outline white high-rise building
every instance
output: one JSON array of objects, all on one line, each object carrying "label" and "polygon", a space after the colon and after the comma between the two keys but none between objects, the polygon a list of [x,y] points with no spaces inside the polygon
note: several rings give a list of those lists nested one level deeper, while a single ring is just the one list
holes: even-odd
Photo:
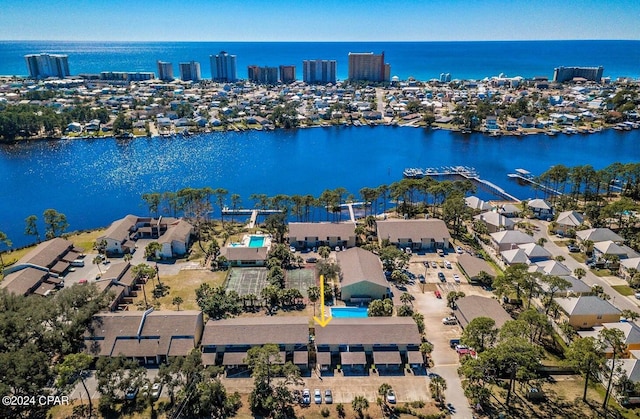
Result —
[{"label": "white high-rise building", "polygon": [[67,55],[51,54],[31,54],[25,56],[30,78],[39,78],[56,77],[63,78],[70,75]]},{"label": "white high-rise building", "polygon": [[237,80],[236,57],[235,55],[229,55],[226,51],[222,51],[217,55],[210,55],[211,73],[213,81],[226,82],[233,82]]},{"label": "white high-rise building", "polygon": [[168,62],[159,61],[157,62],[158,70],[158,77],[160,80],[167,81],[172,81],[174,78],[173,67],[172,63]]},{"label": "white high-rise building", "polygon": [[303,60],[303,82],[310,84],[324,84],[331,83],[335,84],[336,80],[336,60]]},{"label": "white high-rise building", "polygon": [[181,80],[186,81],[192,81],[197,82],[201,80],[200,62],[191,61],[190,62],[180,63],[179,66],[180,72],[180,76]]}]

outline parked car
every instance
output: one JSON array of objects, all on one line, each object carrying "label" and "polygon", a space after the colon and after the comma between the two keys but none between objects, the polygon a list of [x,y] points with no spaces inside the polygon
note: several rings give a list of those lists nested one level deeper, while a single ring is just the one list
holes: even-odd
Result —
[{"label": "parked car", "polygon": [[636,292],[634,295],[636,299],[640,299],[640,292]]},{"label": "parked car", "polygon": [[440,272],[438,272],[438,277],[441,282],[446,282],[446,279],[444,273]]},{"label": "parked car", "polygon": [[308,405],[311,403],[310,390],[308,389],[304,389],[302,392],[302,404]]},{"label": "parked car", "polygon": [[437,268],[438,265],[436,265],[438,264],[434,261],[431,262],[431,267],[433,268]]},{"label": "parked car", "polygon": [[154,399],[152,400],[156,400],[159,398],[162,391],[162,384],[158,382],[157,382],[155,383],[154,383],[151,389],[151,397]]},{"label": "parked car", "polygon": [[419,273],[418,278],[419,282],[422,284],[424,284],[426,281],[424,275],[420,274]]},{"label": "parked car", "polygon": [[453,274],[453,278],[456,283],[460,283],[460,278],[458,274]]},{"label": "parked car", "polygon": [[296,252],[296,248],[294,246],[290,246],[289,248],[290,252],[294,253]]},{"label": "parked car", "polygon": [[450,339],[450,347],[452,348],[456,348],[460,343],[460,339]]},{"label": "parked car", "polygon": [[463,253],[463,249],[459,246],[456,248],[456,252],[459,254],[462,254]]},{"label": "parked car", "polygon": [[128,400],[134,400],[136,397],[138,393],[139,389],[136,387],[131,387],[127,389],[125,393],[125,399]]},{"label": "parked car", "polygon": [[424,261],[423,264],[425,267],[425,268],[429,268],[430,263],[428,262],[430,261]]},{"label": "parked car", "polygon": [[442,249],[437,249],[437,252],[438,256],[443,257],[444,257],[444,250]]},{"label": "parked car", "polygon": [[447,260],[446,261],[445,259],[444,264],[447,269],[452,269],[452,267],[451,263]]},{"label": "parked car", "polygon": [[578,246],[572,245],[568,245],[567,247],[569,251],[569,252],[574,253],[580,252],[580,248]]},{"label": "parked car", "polygon": [[393,389],[389,389],[387,392],[386,397],[387,402],[393,404],[397,403],[396,402],[396,397],[395,393]]},{"label": "parked car", "polygon": [[326,389],[328,390],[325,390],[325,396],[324,394],[325,403],[327,404],[331,404],[333,403],[332,392],[330,389]]},{"label": "parked car", "polygon": [[442,323],[446,325],[456,325],[457,323],[457,319],[454,317],[446,317],[442,319]]},{"label": "parked car", "polygon": [[307,258],[306,261],[308,263],[316,263],[318,259],[315,257],[309,257],[311,258]]},{"label": "parked car", "polygon": [[434,292],[437,299],[441,299],[442,298],[441,294],[439,290],[435,290]]},{"label": "parked car", "polygon": [[322,402],[322,398],[321,393],[319,389],[315,389],[314,392],[314,402],[317,404],[321,404]]}]

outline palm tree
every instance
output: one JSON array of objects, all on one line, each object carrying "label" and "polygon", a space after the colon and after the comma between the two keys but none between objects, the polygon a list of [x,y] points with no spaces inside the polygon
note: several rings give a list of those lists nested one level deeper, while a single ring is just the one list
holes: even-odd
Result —
[{"label": "palm tree", "polygon": [[102,272],[100,266],[101,263],[103,259],[102,258],[100,255],[98,255],[94,257],[92,261],[92,264],[96,264],[99,270],[100,274],[102,274]]},{"label": "palm tree", "polygon": [[368,409],[369,407],[369,403],[367,399],[363,396],[361,395],[357,395],[359,396],[355,396],[352,402],[352,407],[355,412],[357,412],[359,417],[362,418],[364,417],[363,411]]},{"label": "palm tree", "polygon": [[184,302],[182,298],[183,297],[177,296],[172,299],[172,304],[177,306],[177,311],[180,311],[180,305]]},{"label": "palm tree", "polygon": [[307,292],[309,300],[313,303],[314,311],[314,316],[316,315],[315,308],[315,303],[319,300],[320,296],[320,291],[319,287],[315,286],[314,286],[307,288]]},{"label": "palm tree", "polygon": [[407,292],[404,292],[400,297],[400,301],[404,304],[410,304],[412,305],[415,298],[413,295]]},{"label": "palm tree", "polygon": [[319,256],[326,260],[329,257],[331,250],[328,246],[321,246],[318,248],[318,252]]},{"label": "palm tree", "polygon": [[436,400],[442,403],[444,400],[444,392],[447,388],[446,380],[440,376],[436,376],[431,379],[429,386],[431,392],[435,400]]},{"label": "palm tree", "polygon": [[579,280],[586,276],[586,272],[585,269],[578,267],[579,268],[575,268],[573,272],[574,274]]}]

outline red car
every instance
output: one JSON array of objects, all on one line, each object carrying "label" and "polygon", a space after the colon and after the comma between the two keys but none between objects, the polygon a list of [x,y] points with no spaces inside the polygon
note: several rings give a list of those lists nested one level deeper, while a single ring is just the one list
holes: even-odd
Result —
[{"label": "red car", "polygon": [[436,298],[440,299],[442,298],[441,294],[439,290],[436,290],[434,291]]}]

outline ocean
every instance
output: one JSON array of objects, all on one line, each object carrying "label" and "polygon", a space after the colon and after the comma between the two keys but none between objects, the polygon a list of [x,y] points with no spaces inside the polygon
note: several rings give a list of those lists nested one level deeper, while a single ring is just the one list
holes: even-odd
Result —
[{"label": "ocean", "polygon": [[217,42],[120,42],[0,41],[0,75],[28,75],[24,55],[42,52],[68,54],[71,75],[108,71],[157,71],[156,61],[168,61],[174,63],[174,73],[178,76],[178,62],[199,61],[203,78],[211,78],[209,56],[224,50],[237,56],[238,78],[247,78],[247,65],[274,66],[295,64],[298,79],[302,79],[302,61],[308,59],[329,59],[337,61],[337,75],[340,80],[346,79],[348,74],[347,57],[349,52],[384,52],[386,60],[391,66],[391,75],[404,80],[411,77],[421,80],[437,79],[441,73],[450,73],[453,79],[480,79],[498,75],[530,77],[541,76],[552,78],[554,68],[560,66],[604,66],[604,75],[614,79],[618,77],[640,78],[640,41],[619,41],[599,40],[595,41],[488,41],[466,42]]},{"label": "ocean", "polygon": [[[408,167],[472,166],[477,170],[481,178],[491,181],[519,199],[543,197],[541,192],[513,181],[506,175],[520,167],[538,175],[557,163],[572,166],[590,164],[596,169],[601,169],[614,162],[640,162],[640,130],[622,131],[609,130],[589,135],[528,136],[492,138],[482,134],[464,135],[447,131],[383,126],[375,127],[364,126],[265,131],[227,132],[196,135],[185,138],[158,138],[33,141],[26,144],[0,145],[0,230],[6,233],[16,246],[25,245],[34,239],[24,235],[25,218],[34,213],[41,221],[44,209],[53,208],[67,216],[71,231],[107,226],[114,220],[129,214],[148,215],[147,207],[140,198],[143,193],[173,191],[186,187],[225,188],[230,194],[240,194],[244,207],[254,207],[250,194],[311,194],[317,197],[326,189],[344,188],[358,200],[360,188],[390,184],[401,179],[403,170]],[[485,199],[497,199],[490,191],[479,189],[475,195]],[[324,211],[317,210],[315,219],[324,219]]]}]

